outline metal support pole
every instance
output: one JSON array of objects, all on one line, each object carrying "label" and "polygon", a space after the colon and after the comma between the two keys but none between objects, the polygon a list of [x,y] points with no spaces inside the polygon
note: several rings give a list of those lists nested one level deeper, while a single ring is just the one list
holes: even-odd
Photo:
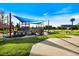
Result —
[{"label": "metal support pole", "polygon": [[29,24],[29,29],[30,27],[30,22]]},{"label": "metal support pole", "polygon": [[10,25],[9,23],[10,29],[9,27],[10,34],[9,32],[10,35],[10,39],[12,37],[11,34],[12,33],[11,28],[11,24],[12,26],[11,21],[11,13],[9,14],[10,20]]},{"label": "metal support pole", "polygon": [[48,34],[49,32],[49,19],[48,21]]},{"label": "metal support pole", "polygon": [[25,28],[27,24],[26,23],[25,21]]},{"label": "metal support pole", "polygon": [[7,34],[8,32],[8,28],[9,30],[8,23],[8,14],[7,17]]}]

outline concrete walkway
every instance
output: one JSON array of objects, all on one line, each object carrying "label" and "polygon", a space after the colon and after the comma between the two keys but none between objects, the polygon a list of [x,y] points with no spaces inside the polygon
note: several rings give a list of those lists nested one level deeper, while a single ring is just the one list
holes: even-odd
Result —
[{"label": "concrete walkway", "polygon": [[75,56],[79,55],[79,36],[70,36],[73,38],[52,38],[48,39],[45,41],[35,44],[32,48],[30,54],[30,56]]}]

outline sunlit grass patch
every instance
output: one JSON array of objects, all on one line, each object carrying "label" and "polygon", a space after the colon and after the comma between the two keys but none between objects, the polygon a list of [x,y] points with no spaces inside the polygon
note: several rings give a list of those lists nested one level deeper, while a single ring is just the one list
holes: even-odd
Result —
[{"label": "sunlit grass patch", "polygon": [[46,37],[50,38],[69,38],[67,35],[63,34],[51,34]]},{"label": "sunlit grass patch", "polygon": [[23,38],[15,38],[11,39],[7,40],[9,39],[4,40],[0,39],[0,55],[6,56],[10,55],[8,56],[23,56],[21,55],[25,56],[26,54],[26,56],[30,54],[31,49],[34,44],[45,40],[46,39],[48,38],[44,36],[45,37],[41,36],[37,36],[39,37],[35,37]]}]

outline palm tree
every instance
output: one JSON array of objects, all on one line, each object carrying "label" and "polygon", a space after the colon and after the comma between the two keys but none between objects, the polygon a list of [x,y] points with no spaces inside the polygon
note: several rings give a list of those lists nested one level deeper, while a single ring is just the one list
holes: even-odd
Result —
[{"label": "palm tree", "polygon": [[75,20],[75,18],[71,18],[70,20],[72,23],[72,25],[71,30],[73,27],[73,23]]}]

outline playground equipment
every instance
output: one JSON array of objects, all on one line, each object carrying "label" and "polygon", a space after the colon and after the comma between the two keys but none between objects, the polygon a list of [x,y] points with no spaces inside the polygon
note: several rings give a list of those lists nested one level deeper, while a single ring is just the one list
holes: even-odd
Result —
[{"label": "playground equipment", "polygon": [[[42,20],[37,20],[25,18],[13,15],[10,14],[12,13],[9,13],[9,21],[10,19],[9,26],[9,36],[10,38],[14,36],[14,37],[17,36],[15,37],[19,36],[30,35],[43,35],[43,31],[44,31],[43,27],[39,27],[39,26],[34,29],[32,29],[30,28],[30,24],[38,24],[38,25],[43,23],[44,22],[46,21]],[[11,16],[12,18],[12,16],[16,18],[22,23],[24,23],[26,24],[24,25],[26,26],[20,28],[20,31],[16,30],[15,29],[14,27],[13,36],[12,33],[12,29],[11,31],[12,27],[11,25],[12,25],[11,21],[12,22]],[[26,25],[27,22],[28,24],[28,27],[26,27],[27,23]]]}]

